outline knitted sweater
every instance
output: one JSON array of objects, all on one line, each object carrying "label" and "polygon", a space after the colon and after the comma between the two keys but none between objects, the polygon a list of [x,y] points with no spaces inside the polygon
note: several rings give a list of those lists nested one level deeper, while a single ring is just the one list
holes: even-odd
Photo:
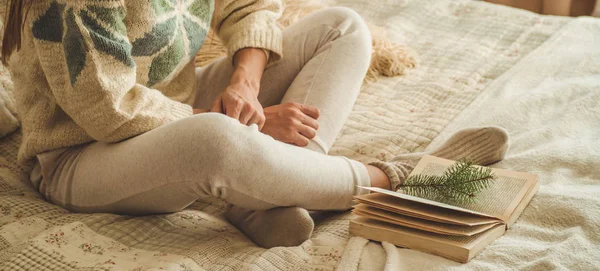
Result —
[{"label": "knitted sweater", "polygon": [[263,48],[270,53],[269,62],[277,61],[281,56],[282,45],[281,32],[276,23],[282,9],[280,0],[218,0],[216,5],[210,0],[158,0],[136,1],[114,0],[39,0],[34,2],[27,16],[21,49],[11,56],[9,64],[15,87],[17,106],[23,126],[23,141],[19,153],[19,159],[24,162],[45,151],[94,141],[116,142],[138,135],[173,121],[193,115],[192,108],[184,103],[192,97],[196,82],[193,59],[206,37],[214,10],[213,26],[215,31],[227,46],[230,59],[237,50],[247,47]]}]

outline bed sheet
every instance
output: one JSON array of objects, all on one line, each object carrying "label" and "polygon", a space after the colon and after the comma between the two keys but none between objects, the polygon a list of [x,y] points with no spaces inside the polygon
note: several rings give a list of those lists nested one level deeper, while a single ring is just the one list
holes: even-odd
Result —
[{"label": "bed sheet", "polygon": [[[477,1],[422,0],[390,1],[348,0],[327,3],[351,7],[359,12],[366,20],[386,28],[391,39],[408,45],[419,59],[419,65],[406,76],[381,79],[364,85],[353,111],[331,151],[332,155],[343,155],[366,162],[376,159],[388,160],[396,154],[425,150],[436,144],[453,131],[466,126],[495,124],[507,127],[512,136],[513,145],[507,159],[498,166],[535,172],[541,175],[542,186],[538,195],[514,227],[468,264],[462,265],[420,252],[388,246],[347,235],[348,220],[353,216],[347,212],[315,213],[316,228],[312,238],[298,247],[265,249],[257,247],[224,218],[224,203],[211,199],[201,199],[183,211],[174,214],[138,217],[103,214],[74,214],[45,202],[24,182],[25,170],[14,163],[20,136],[18,132],[0,140],[0,265],[2,270],[73,270],[86,268],[105,270],[144,270],[155,268],[170,270],[308,270],[449,269],[576,268],[597,267],[599,221],[598,184],[598,153],[591,144],[598,139],[598,63],[598,53],[585,44],[599,42],[598,20],[542,16],[527,12]],[[0,72],[2,86],[12,87],[5,72]],[[564,60],[560,64],[552,63],[553,56]],[[568,54],[574,50],[589,50],[581,54]],[[584,36],[573,34],[575,30],[583,30]]]}]

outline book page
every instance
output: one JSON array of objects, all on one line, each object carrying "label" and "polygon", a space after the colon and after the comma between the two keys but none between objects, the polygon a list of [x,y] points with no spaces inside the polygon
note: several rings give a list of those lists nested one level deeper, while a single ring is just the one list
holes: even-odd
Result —
[{"label": "book page", "polygon": [[513,225],[529,203],[537,192],[539,188],[539,182],[535,182],[537,183],[528,191],[526,195],[519,204],[508,220],[506,222],[507,228],[509,228]]},{"label": "book page", "polygon": [[[358,196],[354,196],[356,201],[377,208],[403,215],[435,221],[450,224],[471,226],[487,224],[494,224],[500,222],[500,220],[496,218],[492,218],[485,216],[478,216],[455,210],[443,208],[433,205],[397,197],[390,197],[383,193],[372,193]],[[398,194],[394,192],[389,191],[387,192]]]},{"label": "book page", "polygon": [[[384,229],[399,233],[400,234],[409,234],[414,235],[426,240],[430,240],[438,242],[450,244],[454,246],[470,249],[474,244],[474,242],[481,238],[484,235],[486,235],[487,231],[477,234],[470,236],[453,236],[440,234],[408,228],[409,227],[398,226],[388,223],[371,219],[365,218],[359,218],[351,221],[376,228]],[[503,228],[503,225],[498,225],[493,228],[494,230],[497,226]]]},{"label": "book page", "polygon": [[417,202],[432,206],[440,207],[445,209],[458,211],[460,212],[467,213],[480,216],[496,218],[496,217],[490,215],[475,211],[444,203],[440,202],[433,201],[428,199],[422,198],[417,197],[402,193],[392,191],[384,189],[373,187],[365,187],[359,186],[360,188],[379,193],[407,200],[414,202]]},{"label": "book page", "polygon": [[447,224],[424,219],[416,218],[399,214],[368,206],[369,205],[360,204],[355,207],[353,211],[356,215],[386,222],[394,224],[441,234],[461,236],[470,236],[482,232],[491,228],[496,225],[496,223],[471,226]]},{"label": "book page", "polygon": [[[533,188],[537,182],[537,175],[529,173],[510,171],[496,168],[492,168],[492,172],[497,178],[489,187],[478,194],[473,202],[460,203],[452,204],[458,207],[482,213],[499,218],[504,221],[507,221],[527,192]],[[456,162],[449,160],[427,155],[422,158],[411,174],[412,175],[418,174],[441,175],[450,166]]]}]

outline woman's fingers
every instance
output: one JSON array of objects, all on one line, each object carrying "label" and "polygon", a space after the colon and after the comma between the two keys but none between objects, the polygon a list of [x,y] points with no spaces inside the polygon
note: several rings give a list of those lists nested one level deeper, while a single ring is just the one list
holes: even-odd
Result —
[{"label": "woman's fingers", "polygon": [[305,115],[306,116],[302,117],[300,121],[305,125],[312,128],[312,129],[317,130],[318,130],[319,125],[317,120],[312,117]]},{"label": "woman's fingers", "polygon": [[240,115],[242,111],[243,104],[240,100],[232,99],[231,100],[225,101],[224,107],[225,112],[224,113],[228,116],[235,119],[239,120],[240,119]]},{"label": "woman's fingers", "polygon": [[261,131],[263,128],[265,124],[265,117],[257,112],[255,112],[255,113],[253,116],[250,120],[248,125],[253,124],[257,124],[258,126],[259,131]]},{"label": "woman's fingers", "polygon": [[317,118],[318,120],[320,114],[319,109],[313,106],[307,105],[292,102],[286,104],[287,108],[287,114],[294,119],[298,120],[302,123],[316,130],[318,129],[318,123]]},{"label": "woman's fingers", "polygon": [[223,112],[222,97],[220,96],[218,96],[213,102],[211,107],[210,112],[224,113]]},{"label": "woman's fingers", "polygon": [[297,134],[297,135],[293,140],[292,144],[302,147],[304,147],[308,145],[309,143],[309,139],[302,135],[301,134]]},{"label": "woman's fingers", "polygon": [[254,112],[251,116],[250,114],[250,118],[246,123],[246,125],[257,124],[259,131],[263,129],[262,128],[264,125],[264,120],[258,112]]},{"label": "woman's fingers", "polygon": [[319,126],[317,119],[319,116],[319,109],[313,106],[304,105],[292,102],[276,105],[264,108],[264,116],[261,109],[260,113],[264,118],[264,130],[261,126],[261,132],[271,136],[275,139],[283,142],[303,147],[307,146],[311,140],[316,137]]},{"label": "woman's fingers", "polygon": [[300,134],[308,139],[313,139],[316,135],[316,130],[313,128],[305,125],[301,125],[301,127],[299,127],[298,131]]},{"label": "woman's fingers", "polygon": [[244,124],[245,125],[249,125],[255,122],[252,122],[252,121],[254,117],[255,118],[256,113],[250,104],[245,104],[247,105],[244,105],[241,111],[239,118],[240,123]]},{"label": "woman's fingers", "polygon": [[299,104],[299,109],[305,114],[316,120],[317,119],[319,118],[320,113],[318,108],[313,106],[303,104]]}]

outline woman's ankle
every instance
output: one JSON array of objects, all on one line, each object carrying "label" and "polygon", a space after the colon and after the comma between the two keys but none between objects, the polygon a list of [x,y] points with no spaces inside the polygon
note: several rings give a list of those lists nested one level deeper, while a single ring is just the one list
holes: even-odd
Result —
[{"label": "woman's ankle", "polygon": [[365,165],[369,174],[371,182],[371,187],[375,187],[389,190],[391,189],[391,185],[389,177],[385,174],[385,172],[378,168],[374,166],[370,165]]}]

